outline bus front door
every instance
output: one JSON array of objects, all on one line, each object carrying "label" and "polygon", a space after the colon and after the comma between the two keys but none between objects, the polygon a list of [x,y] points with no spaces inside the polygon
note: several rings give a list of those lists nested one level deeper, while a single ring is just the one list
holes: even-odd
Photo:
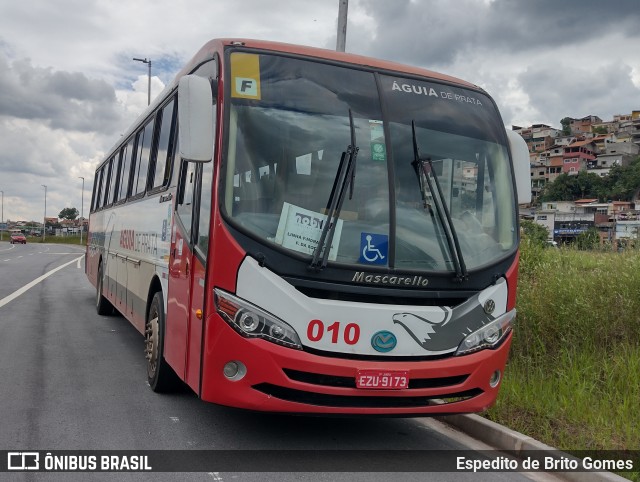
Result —
[{"label": "bus front door", "polygon": [[[194,202],[197,198],[197,164],[183,162],[180,177],[176,202],[170,253],[167,310],[164,350],[165,359],[181,379],[187,381],[187,369],[189,345],[193,343],[189,334],[193,332],[192,322],[193,312],[192,306],[194,294],[194,290],[198,290],[199,283],[195,282],[195,272],[201,272],[200,263],[194,254],[193,234],[197,227],[197,220],[194,215]],[[202,298],[201,294],[195,298]]]}]

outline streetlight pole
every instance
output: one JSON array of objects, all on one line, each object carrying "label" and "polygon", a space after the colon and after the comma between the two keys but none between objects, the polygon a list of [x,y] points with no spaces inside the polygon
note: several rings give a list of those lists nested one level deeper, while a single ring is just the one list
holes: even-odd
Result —
[{"label": "streetlight pole", "polygon": [[150,105],[151,89],[151,66],[152,64],[151,59],[143,58],[145,59],[137,58],[133,58],[134,61],[138,61],[144,63],[148,65],[148,105]]},{"label": "streetlight pole", "polygon": [[46,221],[46,205],[47,191],[47,187],[46,185],[42,185],[42,187],[44,187],[45,194],[44,203],[44,210],[43,229],[43,233],[42,238],[43,242],[45,241]]},{"label": "streetlight pole", "polygon": [[345,52],[346,39],[347,21],[348,4],[348,0],[339,0],[339,9],[337,27],[337,38],[336,51],[341,52]]},{"label": "streetlight pole", "polygon": [[2,210],[1,208],[2,214],[0,221],[0,225],[2,225],[3,227],[1,228],[0,229],[0,241],[2,241],[3,240],[4,215],[3,211],[4,203],[4,191],[0,190],[2,202],[1,201]]},{"label": "streetlight pole", "polygon": [[82,246],[83,232],[83,208],[84,202],[83,204],[84,184],[85,178],[83,177],[78,177],[83,180],[82,181],[81,205],[81,209],[80,228],[80,243]]}]

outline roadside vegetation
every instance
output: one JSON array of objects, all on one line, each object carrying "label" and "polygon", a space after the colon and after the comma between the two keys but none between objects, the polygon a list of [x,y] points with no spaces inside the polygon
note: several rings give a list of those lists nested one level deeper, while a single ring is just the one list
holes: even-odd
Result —
[{"label": "roadside vegetation", "polygon": [[[640,251],[636,249],[622,252],[584,250],[586,243],[575,248],[552,248],[532,230],[527,236],[525,229],[521,250],[520,273],[517,302],[518,311],[511,353],[497,404],[486,414],[488,418],[564,451],[587,450],[640,450]],[[638,472],[631,477],[639,481]]]},{"label": "roadside vegetation", "polygon": [[[51,244],[60,244],[81,245],[79,235],[65,236],[59,236],[47,235],[45,238],[44,243]],[[30,236],[26,238],[28,243],[43,243],[42,236]],[[87,237],[86,235],[83,235],[82,246],[86,245]]]},{"label": "roadside vegetation", "polygon": [[590,171],[581,171],[576,175],[561,174],[552,182],[547,184],[542,191],[540,198],[541,202],[554,201],[573,201],[586,198],[596,198],[603,202],[610,200],[630,201],[635,198],[640,182],[640,156],[626,166],[614,165],[607,176],[601,177]]}]

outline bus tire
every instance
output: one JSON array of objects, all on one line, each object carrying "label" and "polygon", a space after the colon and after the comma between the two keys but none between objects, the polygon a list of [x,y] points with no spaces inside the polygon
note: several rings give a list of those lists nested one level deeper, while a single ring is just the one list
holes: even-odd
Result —
[{"label": "bus tire", "polygon": [[113,305],[104,297],[103,292],[104,277],[103,274],[103,266],[101,262],[99,265],[98,272],[96,290],[96,310],[99,315],[111,315],[113,312]]},{"label": "bus tire", "polygon": [[164,358],[165,321],[163,297],[162,292],[158,291],[153,296],[148,312],[145,325],[145,356],[147,360],[147,372],[148,384],[154,392],[162,393],[171,392],[176,388],[178,379],[176,374],[168,364]]}]

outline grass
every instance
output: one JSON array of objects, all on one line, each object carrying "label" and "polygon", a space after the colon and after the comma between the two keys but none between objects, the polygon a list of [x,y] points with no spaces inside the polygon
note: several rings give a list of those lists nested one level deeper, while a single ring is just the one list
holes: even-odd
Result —
[{"label": "grass", "polygon": [[[488,418],[567,452],[582,450],[640,450],[640,251],[628,251],[623,253],[578,251],[571,249],[545,249],[523,240],[517,303],[518,314],[512,348],[503,384],[496,405],[486,413]],[[638,473],[621,473],[625,477],[640,480]]]},{"label": "grass", "polygon": [[[84,234],[81,245],[80,240],[80,236],[52,236],[46,236],[44,243],[51,244],[69,244],[82,246],[86,245],[87,240],[87,236]],[[28,243],[43,243],[42,237],[30,237],[26,238]]]}]

